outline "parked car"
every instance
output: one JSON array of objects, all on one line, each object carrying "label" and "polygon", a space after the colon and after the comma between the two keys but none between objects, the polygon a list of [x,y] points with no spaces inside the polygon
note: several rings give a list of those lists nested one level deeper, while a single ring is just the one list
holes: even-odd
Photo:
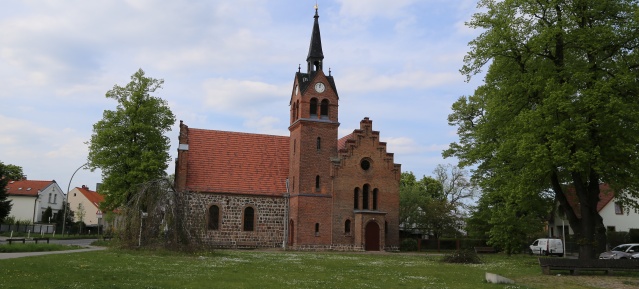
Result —
[{"label": "parked car", "polygon": [[622,244],[615,247],[611,250],[600,254],[599,259],[622,259],[639,258],[639,244],[634,243],[632,244]]},{"label": "parked car", "polygon": [[543,239],[538,239],[534,241],[532,245],[530,245],[530,250],[531,254],[542,255],[546,256],[551,255],[563,256],[564,252],[563,243],[561,239],[541,238]]}]

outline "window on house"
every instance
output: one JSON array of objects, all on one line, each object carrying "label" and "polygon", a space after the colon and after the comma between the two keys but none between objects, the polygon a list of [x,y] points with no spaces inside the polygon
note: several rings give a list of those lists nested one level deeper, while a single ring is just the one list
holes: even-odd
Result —
[{"label": "window on house", "polygon": [[246,231],[253,231],[254,229],[254,209],[251,207],[247,207],[244,211],[244,219],[243,230]]},{"label": "window on house", "polygon": [[209,230],[219,230],[219,215],[220,217],[219,211],[219,207],[215,205],[213,205],[209,208],[208,225]]},{"label": "window on house", "polygon": [[315,187],[316,191],[319,191],[320,189],[320,177],[318,174],[316,177],[316,182]]},{"label": "window on house", "polygon": [[350,234],[351,230],[351,222],[350,220],[346,220],[345,222],[344,229],[345,234]]},{"label": "window on house", "polygon": [[48,203],[51,203],[51,198],[52,194],[50,192],[48,198]]},{"label": "window on house", "polygon": [[310,101],[310,113],[311,117],[316,117],[317,115],[317,108],[318,102],[316,98],[312,98]]},{"label": "window on house", "polygon": [[322,119],[328,119],[328,117],[329,103],[327,99],[325,99],[321,101],[320,108],[320,115]]},{"label": "window on house", "polygon": [[363,188],[363,199],[362,208],[365,210],[369,209],[369,186],[367,183]]},{"label": "window on house", "polygon": [[315,226],[315,236],[319,236],[319,223],[316,223]]},{"label": "window on house", "polygon": [[615,214],[620,215],[624,214],[623,213],[623,208],[621,204],[616,202],[615,203]]},{"label": "window on house", "polygon": [[388,223],[389,222],[385,221],[385,225],[384,230],[385,236],[388,236]]},{"label": "window on house", "polygon": [[354,209],[359,209],[359,188],[355,188],[354,191]]},{"label": "window on house", "polygon": [[373,190],[373,210],[377,210],[378,194],[378,190],[377,188]]},{"label": "window on house", "polygon": [[316,144],[316,148],[319,152],[321,149],[321,137],[317,137]]},{"label": "window on house", "polygon": [[58,194],[54,195],[54,198],[53,203],[57,203],[57,195]]}]

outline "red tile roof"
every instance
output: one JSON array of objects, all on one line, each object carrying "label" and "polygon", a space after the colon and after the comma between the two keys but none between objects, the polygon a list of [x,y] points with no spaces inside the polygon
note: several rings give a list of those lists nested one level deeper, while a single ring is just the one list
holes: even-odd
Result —
[{"label": "red tile roof", "polygon": [[346,149],[346,143],[350,140],[354,140],[354,134],[357,130],[356,131],[343,137],[338,140],[338,144],[337,147],[338,151],[342,151],[340,150]]},{"label": "red tile roof", "polygon": [[99,204],[104,201],[104,197],[98,193],[94,191],[89,190],[89,188],[85,186],[81,186],[83,187],[76,187],[85,197],[88,200],[95,205],[96,208],[99,208]]},{"label": "red tile roof", "polygon": [[189,146],[188,155],[186,189],[191,191],[247,194],[270,195],[282,195],[286,193],[286,182],[289,170],[289,137],[268,135],[188,128],[188,142]]},{"label": "red tile roof", "polygon": [[[608,184],[600,184],[599,187],[600,192],[599,197],[599,201],[597,204],[597,211],[599,212],[615,197],[614,191],[610,188]],[[574,210],[577,217],[581,218],[581,214],[580,210],[579,201],[576,195],[575,189],[571,186],[565,190],[566,196],[570,205]]]},{"label": "red tile roof", "polygon": [[55,182],[53,181],[27,180],[20,180],[18,181],[10,181],[7,186],[7,191],[9,195],[24,196],[33,196],[33,197],[37,196],[38,192],[43,190]]}]

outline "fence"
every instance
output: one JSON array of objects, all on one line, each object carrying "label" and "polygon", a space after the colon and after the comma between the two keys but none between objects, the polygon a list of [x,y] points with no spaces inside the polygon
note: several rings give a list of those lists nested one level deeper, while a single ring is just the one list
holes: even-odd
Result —
[{"label": "fence", "polygon": [[56,224],[44,224],[26,225],[10,224],[12,225],[6,224],[0,224],[0,233],[7,232],[23,233],[40,234],[53,234],[56,230]]}]

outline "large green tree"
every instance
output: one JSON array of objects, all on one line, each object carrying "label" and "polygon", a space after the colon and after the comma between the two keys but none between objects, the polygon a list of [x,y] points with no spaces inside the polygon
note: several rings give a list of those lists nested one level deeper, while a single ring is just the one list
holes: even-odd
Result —
[{"label": "large green tree", "polygon": [[[513,201],[526,201],[526,194],[541,194],[550,190],[562,206],[580,244],[580,258],[590,259],[605,246],[605,228],[597,210],[600,183],[607,182],[613,187],[618,200],[636,206],[631,197],[638,197],[639,163],[639,77],[639,17],[637,0],[483,0],[478,3],[481,11],[473,16],[468,26],[482,30],[482,34],[472,41],[461,72],[469,78],[488,66],[483,85],[479,86],[473,95],[461,97],[453,106],[453,112],[449,117],[449,123],[458,127],[459,141],[451,146],[443,155],[459,157],[462,165],[475,165],[474,177],[479,180],[483,190],[510,197]],[[579,205],[574,208],[568,204],[567,187],[573,187]]]},{"label": "large green tree", "polygon": [[170,147],[169,139],[165,134],[175,122],[175,117],[165,100],[149,95],[161,87],[164,81],[144,76],[144,72],[141,68],[131,76],[131,81],[124,87],[116,85],[106,93],[106,97],[116,100],[118,104],[116,110],[104,110],[103,119],[94,124],[93,131],[89,145],[88,165],[93,169],[98,168],[102,171],[103,182],[100,193],[105,195],[104,209],[114,209],[129,201],[131,194],[137,190],[137,186],[146,182],[164,177],[170,158],[168,151]]},{"label": "large green tree", "polygon": [[4,164],[4,177],[8,178],[10,180],[20,180],[24,178],[25,176],[22,167],[16,165],[8,164]]},{"label": "large green tree", "polygon": [[412,172],[404,172],[401,177],[400,186],[400,223],[402,223],[405,230],[416,230],[438,237],[445,235],[457,235],[460,218],[456,211],[455,206],[448,201],[444,194],[444,187],[439,181],[431,177],[424,176],[421,180],[417,180]]},{"label": "large green tree", "polygon": [[3,223],[4,219],[8,216],[11,210],[13,205],[11,200],[8,200],[7,186],[10,179],[11,178],[7,177],[10,172],[7,170],[7,166],[0,161],[0,223]]}]

